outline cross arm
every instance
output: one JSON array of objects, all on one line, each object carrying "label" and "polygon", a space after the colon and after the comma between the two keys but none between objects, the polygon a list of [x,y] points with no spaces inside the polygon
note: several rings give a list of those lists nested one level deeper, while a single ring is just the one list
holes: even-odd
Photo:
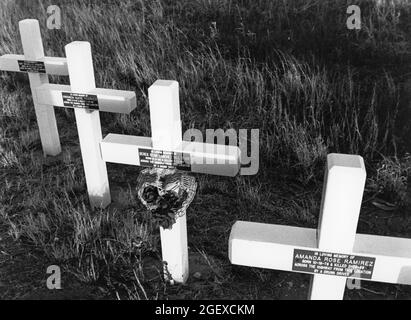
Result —
[{"label": "cross arm", "polygon": [[[293,271],[292,268],[294,249],[313,250],[317,250],[316,229],[304,228],[239,221],[234,224],[231,232],[229,242],[229,258],[232,264],[287,271]],[[355,243],[352,253],[347,251],[347,254],[375,257],[375,265],[371,280],[381,282],[405,284],[411,285],[411,239],[378,236],[363,234],[356,234]]]},{"label": "cross arm", "polygon": [[[54,57],[47,57],[35,61],[44,62],[45,69],[47,74],[64,76],[68,75],[68,70],[66,58]],[[20,70],[18,62],[20,60],[26,61],[24,55],[10,54],[6,54],[1,56],[0,57],[0,70],[6,71],[19,72],[26,72]]]},{"label": "cross arm", "polygon": [[[97,95],[99,110],[104,112],[123,113],[128,114],[136,108],[136,97],[134,92],[130,91],[117,90],[96,88],[89,91],[88,94]],[[36,95],[39,103],[47,105],[51,105],[59,107],[65,107],[63,101],[62,92],[71,92],[71,87],[68,85],[45,84],[36,88]]]},{"label": "cross arm", "polygon": [[[200,173],[227,176],[234,176],[238,173],[240,165],[240,151],[238,147],[234,146],[217,145],[204,143],[183,141],[181,147],[169,151],[189,154],[190,158],[191,171],[195,173]],[[152,139],[147,137],[113,134],[108,134],[100,144],[103,160],[109,162],[141,166],[139,155],[139,148],[143,148],[152,149]]]}]

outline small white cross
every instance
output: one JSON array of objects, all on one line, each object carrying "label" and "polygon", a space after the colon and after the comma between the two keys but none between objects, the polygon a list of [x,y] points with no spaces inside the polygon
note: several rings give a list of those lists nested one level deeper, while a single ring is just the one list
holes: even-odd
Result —
[{"label": "small white cross", "polygon": [[362,157],[354,155],[334,154],[329,154],[327,158],[327,167],[324,184],[319,226],[318,230],[280,225],[237,221],[232,228],[229,243],[229,259],[233,264],[279,270],[308,273],[314,274],[309,295],[310,299],[335,300],[343,299],[344,292],[347,278],[353,277],[373,281],[404,284],[411,284],[411,239],[389,237],[364,234],[356,234],[357,225],[362,199],[366,176],[365,166]]},{"label": "small white cross", "polygon": [[105,89],[96,88],[90,43],[86,42],[76,41],[65,46],[69,76],[71,85],[44,84],[39,86],[35,89],[36,99],[41,105],[72,108],[74,109],[85,175],[90,203],[92,207],[106,207],[111,201],[106,165],[101,157],[100,144],[102,137],[100,118],[100,111],[128,114],[136,108],[136,98],[134,92],[128,91]]},{"label": "small white cross", "polygon": [[[54,106],[61,107],[74,108],[89,198],[92,207],[105,207],[111,202],[106,166],[105,162],[101,158],[99,143],[102,139],[99,111],[129,114],[136,106],[135,92],[96,88],[90,45],[88,42],[75,42],[68,44],[65,48],[67,58],[45,57],[38,20],[28,19],[19,22],[24,55],[7,54],[0,57],[0,71],[28,72],[33,99],[43,151],[45,155],[55,156],[62,152],[54,110]],[[68,75],[72,86],[64,85],[49,84],[48,75]]]},{"label": "small white cross", "polygon": [[16,72],[27,72],[29,76],[30,85],[33,97],[33,102],[37,120],[42,147],[44,155],[57,156],[61,151],[60,143],[54,110],[52,106],[42,104],[35,98],[35,88],[43,84],[48,84],[48,75],[68,75],[67,63],[65,58],[51,57],[45,57],[38,20],[27,19],[19,22],[19,26],[24,55],[11,54],[7,54],[0,57],[0,70]]},{"label": "small white cross", "polygon": [[[197,142],[182,141],[182,137],[179,98],[179,87],[177,81],[157,80],[148,90],[149,96],[150,114],[152,137],[147,137],[112,134],[108,134],[101,143],[103,161],[140,166],[169,167],[167,168],[178,166],[168,160],[173,158],[167,157],[167,162],[161,157],[165,152],[174,155],[178,155],[177,159],[185,159],[185,169],[192,172],[228,176],[234,176],[238,173],[240,166],[240,149],[236,146],[217,145]],[[175,282],[185,283],[189,274],[188,259],[187,236],[186,215],[178,218],[171,230],[160,228],[163,261],[167,261],[167,271]]]}]

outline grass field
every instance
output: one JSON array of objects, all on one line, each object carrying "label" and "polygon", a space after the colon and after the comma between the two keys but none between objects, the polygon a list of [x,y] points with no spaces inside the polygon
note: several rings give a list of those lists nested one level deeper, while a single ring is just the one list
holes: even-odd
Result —
[{"label": "grass field", "polygon": [[[46,55],[64,57],[64,45],[75,40],[89,41],[92,47],[97,87],[136,91],[138,108],[129,116],[101,113],[104,136],[108,132],[150,136],[147,89],[157,78],[179,81],[183,129],[260,129],[260,166],[258,175],[227,178],[198,175],[199,190],[187,213],[192,276],[186,285],[170,286],[161,279],[159,230],[151,223],[149,215],[136,197],[135,186],[140,167],[107,164],[114,203],[104,210],[94,211],[89,209],[74,116],[71,110],[56,109],[63,154],[55,158],[43,158],[27,75],[0,72],[0,298],[61,298],[204,299],[223,298],[256,299],[306,298],[309,276],[229,265],[227,253],[228,237],[232,225],[237,219],[316,228],[319,210],[325,157],[330,152],[360,154],[365,158],[368,176],[358,230],[363,233],[411,237],[411,198],[409,184],[411,172],[411,4],[406,1],[356,1],[330,0],[180,0],[143,0],[139,1],[63,0],[58,2],[62,12],[62,30],[46,29],[47,7],[54,1],[2,0],[0,4],[0,54],[22,53],[17,22],[28,17],[40,20]],[[389,299],[411,297],[411,287],[363,282],[363,290],[346,290],[346,299],[372,298]],[[63,290],[58,293],[45,289],[46,267],[53,263],[63,269]],[[346,26],[346,7],[352,4],[358,4],[363,12],[361,30],[349,30]],[[53,78],[54,83],[67,83],[68,78]]]}]

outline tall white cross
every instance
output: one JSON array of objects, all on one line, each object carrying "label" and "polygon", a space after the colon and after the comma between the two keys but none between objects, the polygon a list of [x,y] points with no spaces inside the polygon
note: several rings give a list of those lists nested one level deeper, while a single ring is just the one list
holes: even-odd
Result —
[{"label": "tall white cross", "polygon": [[49,84],[48,75],[68,75],[67,63],[65,58],[51,57],[45,57],[38,20],[27,19],[19,22],[19,26],[24,55],[8,54],[0,56],[0,70],[18,72],[27,72],[29,76],[30,85],[32,93],[34,106],[38,125],[41,142],[44,155],[56,156],[61,152],[61,148],[54,110],[53,106],[41,104],[37,99],[34,92],[37,87],[43,84]]},{"label": "tall white cross", "polygon": [[229,243],[229,258],[232,264],[313,274],[309,297],[318,300],[339,300],[343,298],[347,278],[359,278],[373,281],[404,284],[411,284],[411,239],[389,237],[364,234],[356,234],[357,225],[362,199],[366,176],[366,171],[362,157],[354,155],[336,154],[329,154],[327,158],[327,167],[324,184],[320,218],[318,230],[313,229],[239,221],[234,224],[231,231]]},{"label": "tall white cross", "polygon": [[74,108],[75,115],[84,169],[90,203],[92,207],[106,207],[111,201],[106,165],[101,157],[100,144],[102,137],[100,118],[100,111],[129,114],[136,106],[136,97],[134,92],[127,91],[96,88],[90,43],[76,41],[65,46],[69,76],[71,85],[44,84],[39,86],[35,89],[36,100],[42,105],[51,107],[55,106],[60,107]]},{"label": "tall white cross", "polygon": [[[158,80],[148,89],[152,138],[147,137],[112,134],[108,134],[103,140],[101,144],[102,157],[104,161],[109,162],[141,166],[150,166],[162,168],[173,168],[182,169],[196,173],[202,173],[226,176],[234,176],[238,173],[240,165],[240,151],[238,147],[194,142],[183,141],[182,137],[179,100],[179,87],[177,81]],[[175,282],[184,283],[189,275],[186,215],[178,218],[171,230],[160,228],[162,255],[163,261],[167,262],[166,270]]]}]

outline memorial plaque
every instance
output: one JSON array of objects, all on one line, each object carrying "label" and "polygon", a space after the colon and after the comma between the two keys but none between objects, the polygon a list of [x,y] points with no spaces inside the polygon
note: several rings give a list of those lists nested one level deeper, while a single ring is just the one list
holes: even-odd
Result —
[{"label": "memorial plaque", "polygon": [[83,108],[85,109],[98,110],[99,108],[97,95],[88,94],[74,93],[66,92],[62,92],[63,101],[64,107]]},{"label": "memorial plaque", "polygon": [[293,264],[292,269],[293,271],[336,276],[347,277],[351,277],[365,279],[372,279],[372,276],[376,259],[374,257],[370,257],[336,253],[316,251],[296,249],[294,249]]},{"label": "memorial plaque", "polygon": [[190,154],[181,152],[177,152],[160,150],[141,148],[139,148],[139,152],[140,164],[141,166],[158,168],[167,169],[176,169],[186,171],[191,171]]},{"label": "memorial plaque", "polygon": [[44,62],[40,61],[34,61],[22,60],[18,60],[19,69],[21,72],[40,73],[46,73],[45,65]]}]

